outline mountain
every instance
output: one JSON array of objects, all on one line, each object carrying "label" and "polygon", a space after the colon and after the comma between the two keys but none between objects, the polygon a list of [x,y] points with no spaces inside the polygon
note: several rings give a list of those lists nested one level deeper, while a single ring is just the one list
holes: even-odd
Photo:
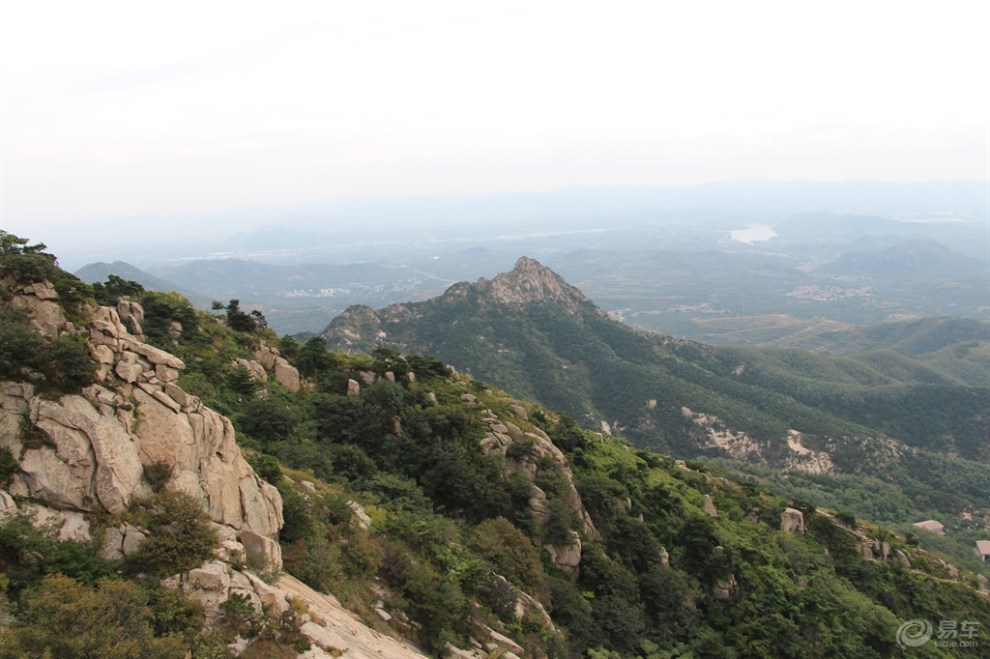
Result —
[{"label": "mountain", "polygon": [[[97,306],[83,282],[56,268],[52,257],[4,244],[0,267],[0,656],[246,657],[591,656],[900,656],[905,621],[959,619],[982,630],[989,625],[987,569],[967,546],[955,561],[927,547],[940,538],[917,529],[890,530],[843,512],[768,493],[754,476],[738,482],[720,470],[672,459],[580,428],[569,418],[450,369],[432,357],[384,350],[350,356],[326,352],[318,338],[303,345],[257,324],[199,312],[177,296],[147,290]],[[560,312],[582,318],[596,311],[578,292],[534,262],[522,261],[517,270],[482,286],[495,304],[521,313],[551,297]],[[986,530],[985,509],[970,509],[968,517],[945,518],[946,543]],[[940,656],[933,644],[919,653]]]},{"label": "mountain", "polygon": [[111,275],[115,275],[129,281],[135,281],[147,289],[162,292],[177,291],[186,297],[197,306],[204,309],[209,307],[211,299],[197,292],[195,288],[185,288],[170,281],[156,276],[128,263],[121,261],[114,261],[113,263],[97,262],[87,264],[75,272],[75,276],[87,283],[102,283]]},{"label": "mountain", "polygon": [[530,258],[520,258],[514,269],[491,280],[456,284],[437,299],[374,309],[353,306],[331,322],[322,335],[332,350],[369,351],[380,345],[397,351],[430,354],[519,396],[531,398],[572,415],[587,427],[625,435],[638,445],[669,452],[679,457],[721,456],[809,474],[879,474],[914,492],[915,499],[944,488],[935,473],[951,464],[966,476],[951,489],[960,497],[948,506],[959,510],[971,495],[987,500],[972,483],[989,483],[986,466],[990,459],[987,414],[990,404],[990,388],[962,386],[957,378],[910,357],[889,351],[831,358],[803,351],[716,347],[637,332],[614,320],[556,274]]},{"label": "mountain", "polygon": [[921,272],[933,277],[958,280],[985,279],[988,271],[987,262],[967,256],[933,241],[916,239],[901,242],[879,250],[867,251],[852,251],[821,267],[819,271],[838,276],[846,277],[867,276],[880,278],[897,277],[917,277]]}]

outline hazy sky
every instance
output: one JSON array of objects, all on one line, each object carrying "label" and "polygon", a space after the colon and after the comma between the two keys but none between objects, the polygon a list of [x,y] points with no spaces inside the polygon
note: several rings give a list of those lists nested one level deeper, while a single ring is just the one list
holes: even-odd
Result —
[{"label": "hazy sky", "polygon": [[990,169],[990,2],[974,1],[689,2],[455,1],[184,2],[0,0],[0,207],[2,228],[34,237],[49,235],[60,224],[117,217],[203,213],[248,206],[274,206],[354,196],[422,195],[552,189],[573,186],[666,185],[748,177],[780,179],[987,180]]}]

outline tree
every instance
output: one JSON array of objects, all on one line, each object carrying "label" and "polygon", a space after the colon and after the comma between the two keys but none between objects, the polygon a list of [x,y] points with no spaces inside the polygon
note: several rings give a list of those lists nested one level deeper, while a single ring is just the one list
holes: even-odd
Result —
[{"label": "tree", "polygon": [[106,283],[97,283],[93,284],[93,290],[94,296],[98,304],[106,306],[110,306],[114,305],[123,297],[127,297],[139,299],[146,289],[139,283],[131,280],[126,280],[119,276],[114,274],[109,274]]},{"label": "tree", "polygon": [[279,441],[287,439],[293,435],[300,420],[299,410],[288,405],[283,401],[270,395],[263,398],[253,399],[245,404],[237,418],[238,422],[238,429],[257,439],[267,442]]},{"label": "tree", "polygon": [[314,377],[325,373],[336,366],[336,361],[334,357],[327,349],[324,340],[319,337],[312,337],[299,349],[295,364],[301,374],[306,377]]},{"label": "tree", "polygon": [[142,506],[148,515],[151,534],[129,558],[133,566],[140,570],[161,576],[170,575],[193,569],[212,557],[217,541],[217,534],[198,500],[182,492],[174,491],[164,491],[149,498]]},{"label": "tree", "polygon": [[239,299],[231,299],[226,308],[226,317],[228,326],[235,331],[248,332],[254,332],[258,326],[257,320],[251,315],[242,311],[239,306]]},{"label": "tree", "polygon": [[7,635],[0,635],[0,657],[98,657],[110,659],[140,659],[144,657],[185,657],[185,649],[178,637],[155,638],[152,626],[152,613],[146,593],[135,584],[117,580],[101,580],[96,588],[89,588],[64,575],[56,574],[44,578],[37,588],[25,595],[20,616],[24,624],[12,628]]}]

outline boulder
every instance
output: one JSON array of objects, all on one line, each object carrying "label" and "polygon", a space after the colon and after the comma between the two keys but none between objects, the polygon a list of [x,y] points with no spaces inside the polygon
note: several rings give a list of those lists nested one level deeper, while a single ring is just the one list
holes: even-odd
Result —
[{"label": "boulder", "polygon": [[360,394],[360,384],[356,381],[350,378],[347,382],[347,397],[358,397]]},{"label": "boulder", "polygon": [[56,301],[59,297],[53,286],[47,282],[38,282],[21,288],[20,294],[14,296],[10,303],[13,308],[25,310],[32,326],[41,334],[48,338],[56,338],[62,330],[66,323],[66,317],[60,305]]},{"label": "boulder", "polygon": [[142,306],[138,303],[122,299],[118,301],[117,312],[122,322],[129,329],[130,333],[139,336],[143,336],[143,331],[141,325],[144,319],[144,312]]},{"label": "boulder", "polygon": [[179,358],[165,351],[145,343],[136,343],[131,349],[146,358],[151,364],[156,365],[161,364],[180,370],[185,368],[184,362]]},{"label": "boulder", "polygon": [[371,527],[373,520],[367,513],[363,506],[357,502],[353,501],[348,501],[347,503],[354,513],[354,514],[358,520],[358,524],[359,528],[367,530]]},{"label": "boulder", "polygon": [[803,513],[799,510],[788,507],[781,514],[780,528],[782,532],[793,533],[797,532],[804,533],[805,527]]},{"label": "boulder", "polygon": [[239,533],[238,538],[245,550],[246,558],[249,564],[257,564],[261,566],[259,569],[276,571],[281,569],[282,562],[280,545],[272,539],[245,528]]},{"label": "boulder", "polygon": [[705,494],[703,504],[703,511],[711,517],[716,518],[718,517],[718,513],[716,508],[710,495]]},{"label": "boulder", "polygon": [[144,370],[144,366],[140,363],[136,354],[131,352],[125,352],[121,357],[114,369],[116,375],[125,382],[130,383],[134,383],[138,381]]},{"label": "boulder", "polygon": [[580,537],[576,531],[570,531],[571,539],[570,543],[562,545],[544,545],[544,548],[548,553],[553,564],[557,567],[572,581],[576,581],[579,575],[579,568],[581,559],[582,547]]},{"label": "boulder", "polygon": [[733,573],[728,579],[721,580],[717,580],[713,586],[713,596],[717,599],[723,601],[727,601],[732,599],[735,590],[737,586],[737,582]]},{"label": "boulder", "polygon": [[137,551],[148,535],[137,527],[127,523],[124,523],[121,528],[123,536],[121,546],[121,551],[125,557]]},{"label": "boulder", "polygon": [[273,375],[276,381],[291,391],[298,392],[301,387],[301,380],[300,375],[297,369],[289,364],[284,358],[278,356],[273,368]]},{"label": "boulder", "polygon": [[191,570],[180,577],[181,590],[191,599],[202,605],[208,621],[216,620],[220,614],[220,605],[228,599],[231,581],[229,566],[219,561],[210,561],[197,568]]},{"label": "boulder", "polygon": [[104,560],[111,562],[119,560],[123,558],[122,544],[123,544],[124,535],[117,527],[108,527],[104,533],[104,539],[99,552],[100,557]]},{"label": "boulder", "polygon": [[232,368],[246,370],[250,375],[252,379],[258,382],[266,383],[268,379],[267,371],[257,361],[241,358],[237,358],[231,364]]}]

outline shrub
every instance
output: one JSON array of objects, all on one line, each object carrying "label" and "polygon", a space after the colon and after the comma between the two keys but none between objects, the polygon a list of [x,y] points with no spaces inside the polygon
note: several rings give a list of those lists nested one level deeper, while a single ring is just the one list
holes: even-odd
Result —
[{"label": "shrub", "polygon": [[563,499],[554,499],[549,502],[549,514],[543,526],[543,541],[553,545],[569,545],[571,541],[570,531],[575,528],[577,523],[576,517],[574,512]]},{"label": "shrub", "polygon": [[[272,395],[261,398],[254,399],[246,403],[237,418],[238,429],[258,439],[268,443],[287,439],[293,435],[300,420],[300,415],[298,410]],[[251,393],[245,390],[240,393]]]},{"label": "shrub", "polygon": [[114,274],[109,274],[106,283],[94,283],[92,286],[94,298],[99,305],[108,306],[115,306],[122,297],[130,297],[138,300],[144,292],[144,288],[140,283],[130,280],[126,280],[119,276]]},{"label": "shrub", "polygon": [[0,520],[0,572],[8,576],[8,587],[13,593],[35,585],[44,574],[61,573],[91,585],[101,578],[110,574],[110,566],[102,561],[89,545],[70,540],[60,541],[55,538],[55,529],[50,525],[36,527],[34,515],[21,512]]},{"label": "shrub", "polygon": [[267,482],[274,485],[280,481],[282,476],[280,465],[278,459],[270,455],[264,454],[252,454],[247,456],[247,461],[259,476]]},{"label": "shrub", "polygon": [[137,585],[123,581],[101,580],[96,588],[89,588],[64,575],[47,576],[36,588],[28,592],[23,599],[20,617],[22,624],[12,628],[0,653],[0,657],[98,657],[110,659],[139,659],[145,657],[173,657],[179,659],[187,655],[179,637],[154,638],[151,612],[146,595]]},{"label": "shrub", "polygon": [[130,558],[132,567],[160,576],[175,574],[193,569],[212,557],[213,550],[217,543],[217,536],[198,500],[182,492],[166,491],[156,494],[138,505],[148,515],[150,535]]},{"label": "shrub", "polygon": [[503,517],[483,521],[474,528],[470,537],[470,544],[476,551],[491,563],[495,571],[546,604],[549,595],[542,567],[539,549],[523,533]]},{"label": "shrub", "polygon": [[50,347],[49,342],[35,331],[30,325],[25,312],[2,306],[0,310],[0,377],[20,380],[30,371],[41,370],[46,362]]},{"label": "shrub", "polygon": [[53,343],[52,352],[53,369],[51,375],[52,383],[61,390],[67,392],[75,391],[91,383],[96,365],[90,355],[84,337],[75,335],[63,334]]},{"label": "shrub", "polygon": [[148,481],[153,492],[158,493],[163,491],[171,475],[171,467],[166,463],[160,461],[143,466],[144,478]]},{"label": "shrub", "polygon": [[17,460],[8,448],[4,447],[0,447],[0,488],[6,488],[9,486],[13,476],[19,469],[19,464]]}]

